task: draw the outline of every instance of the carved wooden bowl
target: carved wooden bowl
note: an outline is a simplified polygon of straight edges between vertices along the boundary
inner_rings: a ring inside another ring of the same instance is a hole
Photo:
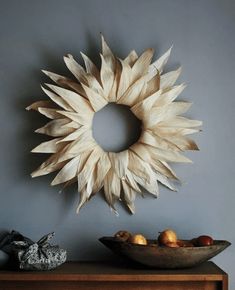
[[[215,256],[221,252],[226,248],[232,244],[228,241],[220,240],[214,240],[214,244],[210,246],[194,247],[187,247],[171,248],[163,246],[159,246],[156,242],[152,240],[148,240],[148,245],[142,245],[134,244],[127,242],[123,242],[113,237],[103,237],[98,240],[111,250],[118,255],[143,265],[150,267],[166,269],[188,268],[195,266],[204,262],[210,259]]]

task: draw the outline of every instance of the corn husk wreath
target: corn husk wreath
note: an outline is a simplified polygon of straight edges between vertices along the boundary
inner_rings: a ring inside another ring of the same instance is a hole
[[[71,79],[48,71],[42,70],[56,85],[46,84],[42,89],[50,100],[35,102],[26,109],[37,111],[51,120],[43,127],[34,131],[54,138],[37,146],[31,152],[52,154],[36,171],[31,174],[32,178],[60,170],[50,185],[64,184],[65,187],[77,181],[80,200],[78,206],[77,213],[92,196],[103,188],[105,198],[112,210],[116,212],[115,202],[120,199],[126,204],[132,214],[135,210],[134,203],[137,194],[141,194],[141,187],[157,197],[159,193],[159,182],[171,190],[176,191],[170,181],[178,179],[168,162],[192,162],[180,153],[186,150],[198,150],[197,144],[186,136],[198,132],[202,122],[179,116],[189,109],[191,103],[175,100],[185,87],[184,84],[174,85],[181,72],[181,68],[167,73],[162,74],[165,65],[170,55],[171,49],[151,64],[154,53],[153,49],[147,49],[139,57],[133,49],[125,59],[116,58],[101,35],[102,47],[100,71],[96,66],[87,56],[81,53],[86,68],[76,62],[71,54],[64,57],[65,64],[75,78]],[[95,141],[92,134],[93,115],[111,102],[129,106],[134,115],[142,121],[142,132],[139,141],[126,150],[118,153],[104,151]]]

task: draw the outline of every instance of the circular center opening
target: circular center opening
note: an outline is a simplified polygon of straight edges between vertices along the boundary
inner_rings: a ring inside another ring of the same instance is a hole
[[[111,103],[103,108],[94,115],[93,124],[93,136],[96,141],[105,151],[112,152],[119,152],[129,148],[132,144],[136,143],[140,136],[141,132],[141,121],[133,114],[128,106]]]

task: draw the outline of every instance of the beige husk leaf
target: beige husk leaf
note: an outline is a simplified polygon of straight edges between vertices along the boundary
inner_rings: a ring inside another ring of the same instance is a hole
[[[199,150],[195,142],[186,136],[200,131],[201,121],[192,120],[182,116],[192,105],[185,101],[176,101],[176,99],[185,88],[185,84],[175,85],[181,72],[181,68],[165,73],[164,68],[170,56],[172,47],[164,55],[152,62],[154,52],[152,48],[146,49],[140,56],[133,50],[123,59],[116,57],[112,52],[101,34],[101,68],[97,67],[87,55],[81,53],[84,63],[84,67],[78,63],[70,53],[64,57],[65,64],[72,74],[71,78],[63,76],[44,70],[43,71],[55,84],[44,84],[41,89],[50,99],[35,102],[25,109],[30,110],[35,110],[49,119],[48,123],[34,132],[47,135],[53,138],[42,143],[32,150],[33,153],[47,153],[52,155],[32,173],[32,177],[42,176],[53,172],[59,171],[50,185],[64,184],[64,188],[77,181],[80,200],[77,210],[78,213],[81,208],[94,194],[103,189],[105,199],[113,212],[118,213],[115,205],[118,200],[124,202],[131,213],[135,212],[134,202],[137,195],[142,195],[142,188],[156,197],[159,195],[159,183],[174,191],[176,190],[171,181],[180,181],[169,164],[173,162],[192,162],[181,153],[187,150]],[[93,115],[111,102],[129,106],[134,115],[142,121],[142,132],[138,141],[126,150],[117,153],[113,152],[105,152],[94,140],[92,132]]]

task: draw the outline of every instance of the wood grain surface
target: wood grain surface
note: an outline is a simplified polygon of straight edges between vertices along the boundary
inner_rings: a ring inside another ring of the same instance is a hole
[[[206,262],[197,267],[189,269],[171,270],[163,270],[149,269],[138,267],[134,268],[127,264],[114,263],[108,262],[68,262],[54,270],[42,272],[37,271],[33,272],[15,271],[0,270],[0,290],[29,289],[37,290],[42,289],[58,289],[71,290],[79,289],[85,290],[92,289],[113,290],[118,289],[153,290],[151,289],[163,290],[167,289],[171,290],[202,290],[228,290],[228,275],[212,262]]]

